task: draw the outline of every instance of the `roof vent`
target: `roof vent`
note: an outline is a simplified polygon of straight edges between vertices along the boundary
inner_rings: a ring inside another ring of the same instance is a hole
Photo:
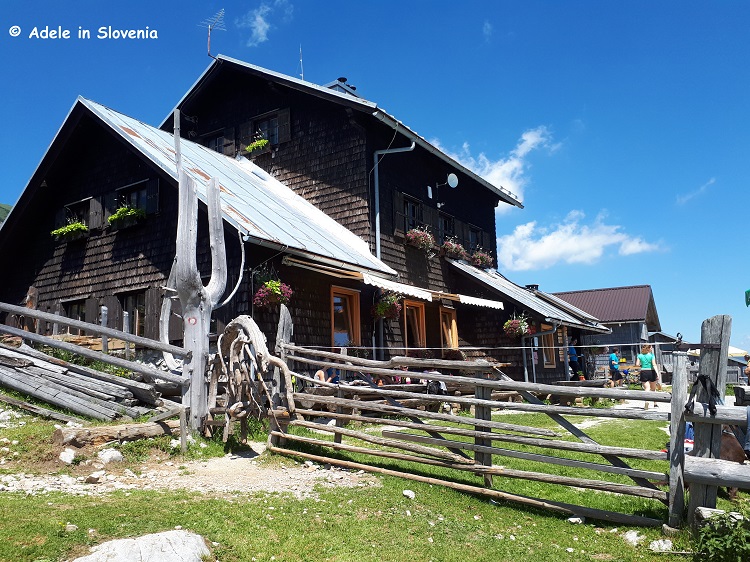
[[[537,284],[528,284],[524,287],[528,290],[533,292],[539,290],[539,285]]]
[[[329,83],[324,85],[325,88],[331,89],[337,91],[341,93],[346,93],[358,97],[355,93],[357,89],[356,86],[349,84],[347,78],[342,76],[333,81]]]

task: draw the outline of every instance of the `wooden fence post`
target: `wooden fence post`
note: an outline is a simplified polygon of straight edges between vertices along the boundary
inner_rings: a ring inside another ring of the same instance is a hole
[[[701,335],[701,354],[699,376],[706,375],[716,387],[722,400],[725,394],[726,374],[729,341],[731,332],[731,316],[725,315],[718,315],[706,320],[702,324]],[[722,428],[720,424],[694,423],[694,457],[715,458],[720,458],[721,434]],[[711,486],[693,483],[690,487],[688,514],[688,520],[691,526],[694,522],[695,508],[700,507],[716,508],[717,486]],[[708,409],[709,396],[701,385],[696,395],[696,401],[705,404],[703,408]]]
[[[481,385],[481,380],[477,380],[477,384],[475,388],[475,398],[483,400],[491,400],[492,389]],[[474,405],[475,412],[474,416],[476,420],[491,420],[491,408],[487,406]],[[475,451],[475,463],[485,466],[492,466],[492,454],[483,452]],[[491,447],[493,443],[491,439],[476,437],[475,444],[480,446]],[[484,486],[488,488],[492,488],[492,474],[484,474]],[[489,428],[478,424],[473,428],[477,431],[491,431],[491,428]],[[478,379],[486,377],[482,374],[477,374]]]
[[[100,325],[106,328],[108,320],[108,308],[105,306],[101,306],[100,311]],[[102,353],[108,354],[108,339],[106,335],[102,334],[101,336],[102,348]]]
[[[671,405],[670,438],[669,454],[670,458],[669,487],[669,526],[678,527],[683,519],[685,507],[684,476],[685,455],[684,450],[685,428],[685,404],[687,400],[687,354],[683,352],[673,352],[673,362],[672,392]]]
[[[129,314],[126,310],[122,312],[123,322],[123,332],[129,335],[130,331],[130,327]],[[130,343],[125,340],[125,359],[130,361]]]

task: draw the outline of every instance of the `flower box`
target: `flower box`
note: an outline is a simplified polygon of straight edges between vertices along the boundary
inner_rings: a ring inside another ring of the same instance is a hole
[[[493,267],[494,261],[493,257],[487,252],[483,250],[475,250],[469,258],[469,262],[476,267],[489,268]]]
[[[80,221],[72,221],[64,226],[54,230],[50,233],[55,239],[57,241],[72,241],[87,237],[89,234],[89,229],[86,224]]]
[[[443,256],[447,258],[456,259],[467,259],[468,255],[463,245],[458,242],[454,239],[446,239],[440,247],[441,252]]]
[[[406,232],[405,237],[405,241],[407,245],[417,248],[427,253],[428,252],[432,251],[435,244],[435,240],[432,234],[427,230],[420,228],[414,228]]]
[[[143,209],[127,205],[123,205],[116,210],[113,214],[108,217],[108,223],[113,227],[117,229],[127,228],[135,225],[146,218],[146,213]]]

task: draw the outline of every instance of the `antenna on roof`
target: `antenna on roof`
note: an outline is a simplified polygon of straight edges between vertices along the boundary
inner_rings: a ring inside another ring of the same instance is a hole
[[[224,26],[224,18],[225,10],[223,8],[212,17],[202,21],[199,26],[208,28],[208,41],[207,45],[208,51],[208,56],[215,59],[216,58],[211,53],[211,30],[227,30]]]
[[[302,51],[302,47],[300,43],[300,48],[299,52],[300,56],[299,60],[300,70],[300,74],[301,80],[305,81],[304,80],[304,71],[303,64]]]

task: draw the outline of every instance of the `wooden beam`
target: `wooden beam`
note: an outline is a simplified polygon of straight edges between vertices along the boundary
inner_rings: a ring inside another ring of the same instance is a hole
[[[567,516],[571,515],[606,521],[613,523],[640,526],[658,527],[663,524],[660,520],[632,515],[606,511],[559,502],[548,501],[504,492],[406,473],[391,470],[359,463],[350,462],[272,446],[267,449],[276,453],[305,458],[319,462],[409,479],[435,485],[439,485],[460,491],[485,496],[498,500],[502,500],[556,512]]]

